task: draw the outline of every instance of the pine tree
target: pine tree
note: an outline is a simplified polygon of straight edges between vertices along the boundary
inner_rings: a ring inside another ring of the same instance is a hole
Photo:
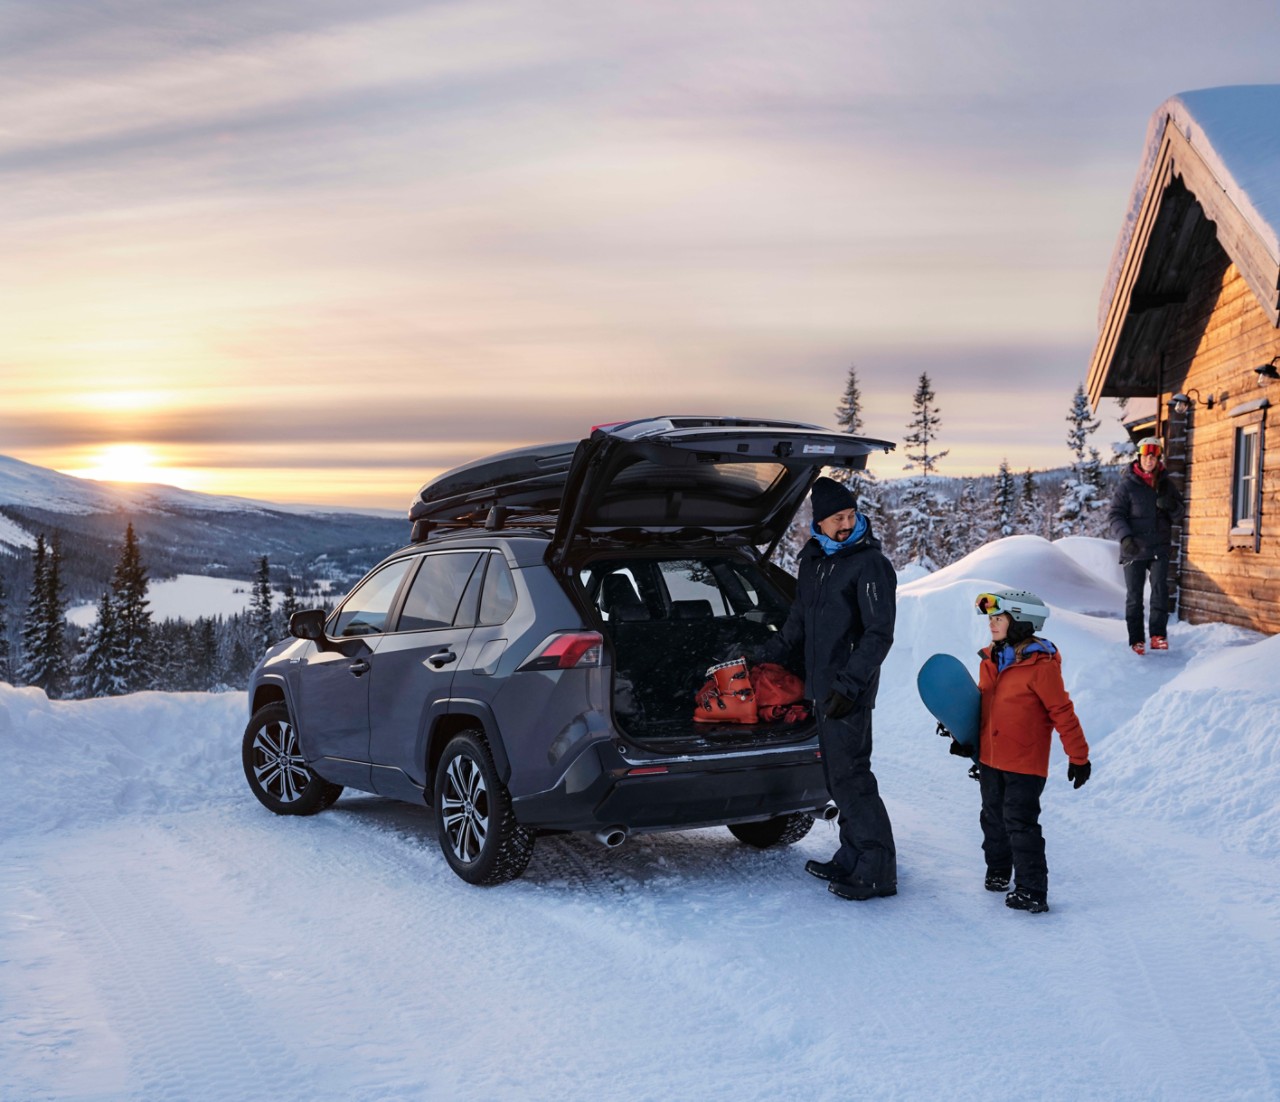
[[[260,651],[265,651],[273,642],[275,633],[272,621],[272,594],[270,580],[268,556],[263,555],[259,561],[253,584],[250,606],[250,616],[256,635],[254,642],[258,645]]]
[[[1044,509],[1040,501],[1040,495],[1032,472],[1029,467],[1024,473],[1018,506],[1017,521],[1017,530],[1022,533],[1043,536],[1045,524]]]
[[[997,475],[994,489],[995,537],[1001,538],[1013,535],[1017,530],[1017,509],[1018,505],[1017,488],[1006,458],[1002,458]]]
[[[56,534],[48,546],[40,533],[33,554],[33,578],[31,595],[22,631],[23,656],[18,678],[22,683],[39,687],[51,698],[60,697],[66,690],[69,674],[65,637],[65,612],[66,604],[61,577],[61,541]]]
[[[82,635],[78,652],[72,664],[72,695],[81,699],[95,697],[121,695],[129,691],[127,669],[120,643],[116,605],[109,591],[101,595],[95,622]]]
[[[978,507],[975,481],[971,478],[965,478],[962,483],[961,493],[950,509],[947,519],[946,542],[949,550],[948,561],[956,561],[985,544],[990,537],[986,509]]]
[[[292,574],[286,574],[286,580],[283,588],[280,613],[282,624],[281,635],[287,635],[291,617],[302,608],[296,596],[296,591]]]
[[[828,472],[830,477],[849,486],[856,498],[858,511],[870,520],[873,532],[880,534],[884,514],[880,484],[870,469],[835,468]],[[848,370],[845,389],[836,412],[836,422],[847,435],[861,436],[864,429],[861,394],[855,365],[851,365]]]
[[[941,423],[935,396],[927,373],[921,373],[913,400],[913,416],[907,427],[911,430],[905,438],[909,462],[904,469],[919,471],[907,483],[900,501],[897,545],[902,558],[931,570],[947,560],[949,550],[946,546],[943,519],[946,508],[945,503],[929,484],[937,465],[950,451],[932,451]]]
[[[1072,468],[1062,485],[1062,499],[1054,521],[1054,537],[1086,534],[1093,526],[1090,522],[1094,514],[1104,504],[1101,494],[1101,466],[1097,449],[1089,447],[1088,438],[1100,426],[1100,420],[1093,418],[1083,385],[1079,383],[1066,419],[1069,425],[1067,443],[1074,456]]]
[[[0,579],[0,682],[10,682],[12,678],[8,629],[7,600],[7,593],[1,576]]]
[[[152,619],[147,596],[148,580],[133,527],[130,522],[126,528],[125,543],[112,577],[111,596],[114,607],[116,644],[127,693],[151,687],[152,655]]]

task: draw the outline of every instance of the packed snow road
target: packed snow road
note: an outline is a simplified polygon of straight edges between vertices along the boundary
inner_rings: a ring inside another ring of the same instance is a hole
[[[40,693],[0,686],[0,771],[7,803],[0,866],[0,1099],[427,1099],[1272,1098],[1280,1094],[1280,896],[1274,677],[1280,640],[1177,624],[1167,663],[1125,664],[1121,623],[1091,614],[1090,595],[1049,594],[1055,612],[1045,632],[1065,650],[1069,685],[1094,747],[1095,778],[1078,793],[1066,784],[1060,750],[1044,800],[1053,911],[1037,917],[1012,912],[983,888],[976,790],[914,699],[910,675],[934,649],[971,657],[981,625],[953,614],[972,579],[940,574],[902,588],[900,632],[877,716],[876,768],[898,839],[901,893],[892,899],[846,904],[801,871],[805,857],[829,857],[835,831],[824,823],[790,850],[754,852],[720,829],[635,837],[612,852],[581,836],[540,839],[526,876],[499,889],[472,889],[448,871],[426,809],[352,794],[313,819],[277,819],[249,796],[238,764],[245,705],[239,695],[150,695],[80,703],[48,703]],[[971,564],[971,578],[1027,584],[1007,556]]]

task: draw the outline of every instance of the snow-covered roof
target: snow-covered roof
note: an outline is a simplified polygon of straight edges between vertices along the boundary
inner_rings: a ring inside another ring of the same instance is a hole
[[[1280,85],[1246,85],[1211,88],[1180,93],[1163,102],[1149,122],[1143,157],[1105,283],[1099,308],[1099,329],[1104,325],[1141,211],[1144,205],[1168,125],[1172,124],[1198,154],[1228,200],[1234,206],[1273,259],[1280,266],[1280,98]]]

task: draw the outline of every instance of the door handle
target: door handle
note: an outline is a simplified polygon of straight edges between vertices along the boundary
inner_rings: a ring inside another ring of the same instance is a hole
[[[349,667],[350,672],[358,678],[371,669],[370,664],[367,660],[359,659],[351,664]]]
[[[457,654],[451,649],[447,648],[433,654],[427,658],[427,662],[434,668],[439,669],[448,664],[457,660]]]

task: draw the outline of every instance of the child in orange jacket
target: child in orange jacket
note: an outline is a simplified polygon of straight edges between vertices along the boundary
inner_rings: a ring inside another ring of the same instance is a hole
[[[981,714],[978,769],[982,798],[981,822],[987,868],[985,887],[991,891],[1005,891],[1016,871],[1016,885],[1006,896],[1007,907],[1039,914],[1048,910],[1044,838],[1039,824],[1040,799],[1047,777],[1052,731],[1056,728],[1069,758],[1068,778],[1077,790],[1088,780],[1091,770],[1088,745],[1061,676],[1061,655],[1052,643],[1035,635],[1047,619],[1048,609],[1038,597],[1027,591],[1008,590],[981,594],[975,603],[980,614],[988,615],[992,644],[981,652],[980,676]]]

